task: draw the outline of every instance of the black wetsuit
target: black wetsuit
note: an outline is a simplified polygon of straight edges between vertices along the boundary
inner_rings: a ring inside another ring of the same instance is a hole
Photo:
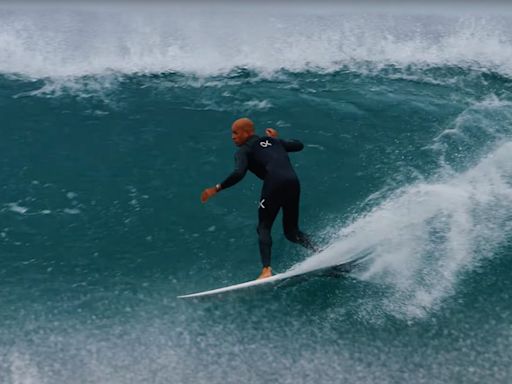
[[[259,244],[262,263],[264,267],[270,266],[271,256],[271,228],[280,208],[283,208],[283,227],[286,238],[309,249],[316,250],[307,236],[298,229],[300,186],[298,178],[290,162],[287,152],[295,152],[303,149],[303,144],[297,140],[284,140],[268,137],[259,137],[254,135],[235,153],[235,169],[221,184],[221,189],[229,188],[241,180],[249,170],[264,181],[259,206],[259,221],[257,229],[259,236]]]

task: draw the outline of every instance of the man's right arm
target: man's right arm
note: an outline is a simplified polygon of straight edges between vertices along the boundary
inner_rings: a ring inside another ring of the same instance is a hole
[[[245,175],[247,171],[248,167],[248,156],[246,148],[241,148],[235,155],[235,169],[222,183],[217,185],[213,187],[207,188],[203,191],[201,195],[201,199],[202,203],[204,203],[218,192],[223,189],[229,188],[240,181]]]
[[[232,172],[220,185],[220,190],[228,188],[234,185],[243,179],[248,169],[248,156],[246,148],[242,148],[235,153],[235,168]]]

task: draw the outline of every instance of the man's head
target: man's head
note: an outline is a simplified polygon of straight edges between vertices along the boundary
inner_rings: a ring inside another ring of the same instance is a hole
[[[246,118],[241,118],[237,120],[232,124],[232,139],[236,146],[240,146],[244,144],[250,137],[254,135],[254,123],[250,119]]]

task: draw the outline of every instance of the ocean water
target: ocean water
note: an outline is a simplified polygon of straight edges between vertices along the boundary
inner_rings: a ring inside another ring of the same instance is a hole
[[[173,3],[168,5],[0,5],[0,16],[0,384],[119,383],[508,383],[512,382],[512,10],[500,4],[483,7],[369,6],[323,4],[291,6],[286,3],[255,5]],[[287,283],[203,300],[177,300],[177,295],[228,285],[257,277],[260,267],[255,228],[260,182],[252,175],[202,205],[198,199],[202,189],[219,182],[232,171],[234,147],[230,139],[230,124],[240,116],[252,117],[259,132],[274,126],[283,138],[298,138],[306,144],[304,151],[290,155],[302,183],[301,226],[327,249],[316,256],[284,239],[279,217],[273,229],[273,268],[281,272],[291,268],[309,271],[366,255],[351,273],[336,277],[319,274]]]

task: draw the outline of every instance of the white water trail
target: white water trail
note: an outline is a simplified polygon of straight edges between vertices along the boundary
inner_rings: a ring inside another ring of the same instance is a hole
[[[454,292],[458,282],[466,271],[474,269],[486,258],[492,257],[496,249],[503,244],[512,229],[512,141],[505,141],[471,168],[460,174],[447,173],[430,182],[421,182],[401,188],[364,215],[356,219],[341,230],[337,239],[325,250],[292,267],[290,273],[301,273],[339,264],[366,255],[367,260],[354,275],[360,279],[380,285],[389,293],[383,304],[388,312],[407,317],[419,317],[441,303],[442,299]]]

